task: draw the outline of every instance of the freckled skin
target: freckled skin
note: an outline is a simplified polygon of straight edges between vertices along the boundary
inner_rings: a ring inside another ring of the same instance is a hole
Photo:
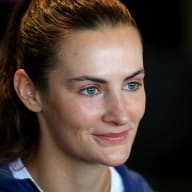
[[[110,166],[119,165],[123,163],[128,159],[137,130],[140,121],[143,116],[145,109],[145,94],[143,82],[144,74],[140,73],[130,79],[126,80],[125,79],[138,71],[143,70],[143,61],[141,40],[138,33],[135,28],[122,26],[114,29],[104,28],[95,31],[89,30],[74,32],[68,39],[64,40],[58,54],[58,60],[55,69],[49,72],[49,86],[47,94],[41,94],[41,103],[42,109],[38,116],[42,133],[40,146],[42,153],[47,152],[78,161],[88,162],[92,164],[102,164]],[[109,143],[101,142],[94,136],[97,134],[118,133],[126,130],[128,130],[128,137],[120,143]],[[89,80],[73,80],[75,77],[87,76],[102,79],[105,83],[96,82]],[[127,83],[134,82],[141,84],[138,88],[134,90],[127,89]],[[92,94],[88,96],[86,87],[94,87]]]

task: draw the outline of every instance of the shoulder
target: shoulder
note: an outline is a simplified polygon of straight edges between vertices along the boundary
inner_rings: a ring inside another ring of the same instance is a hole
[[[38,191],[30,180],[26,179],[22,180],[20,180],[13,178],[13,176],[9,168],[8,164],[2,164],[4,165],[0,165],[0,192],[36,192]]]
[[[122,179],[124,186],[125,192],[154,192],[150,186],[147,180],[140,174],[134,171],[129,169],[126,165],[123,165],[115,167],[116,170],[120,175]]]

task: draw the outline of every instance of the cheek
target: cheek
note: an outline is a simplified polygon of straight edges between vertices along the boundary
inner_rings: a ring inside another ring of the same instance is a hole
[[[60,103],[58,99],[57,102],[54,102],[52,107],[54,111],[55,115],[55,116],[58,120],[61,125],[61,122],[63,126],[68,127],[70,128],[71,126],[78,129],[83,129],[94,128],[95,124],[95,122],[99,120],[99,117],[102,112],[101,108],[97,105],[96,105],[92,102],[84,102],[77,98],[78,97],[74,98],[71,97],[70,99],[66,99],[60,98]]]
[[[135,123],[139,123],[143,116],[145,112],[146,102],[145,94],[144,92],[137,97],[135,99],[131,108],[132,110],[132,118]]]

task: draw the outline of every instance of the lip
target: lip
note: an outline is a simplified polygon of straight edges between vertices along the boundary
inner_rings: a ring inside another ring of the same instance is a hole
[[[113,133],[97,134],[94,135],[97,140],[100,140],[98,141],[106,144],[120,144],[122,143],[127,139],[128,135],[128,130],[120,132],[116,133],[111,132]]]

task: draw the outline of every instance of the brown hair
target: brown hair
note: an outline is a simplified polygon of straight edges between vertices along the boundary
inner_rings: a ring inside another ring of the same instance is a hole
[[[54,67],[53,64],[56,58],[56,51],[59,42],[67,34],[74,31],[90,29],[94,30],[103,25],[114,27],[120,25],[130,25],[137,28],[134,20],[127,8],[118,0],[30,0],[21,0],[16,6],[8,26],[2,47],[2,51],[0,61],[0,154],[4,157],[6,157],[6,161],[10,161],[20,157],[28,160],[37,150],[39,139],[39,126],[36,114],[28,110],[22,103],[17,96],[13,86],[13,79],[15,71],[19,68],[23,68],[29,76],[37,88],[44,91],[48,88],[47,81],[47,74],[50,69]]]

